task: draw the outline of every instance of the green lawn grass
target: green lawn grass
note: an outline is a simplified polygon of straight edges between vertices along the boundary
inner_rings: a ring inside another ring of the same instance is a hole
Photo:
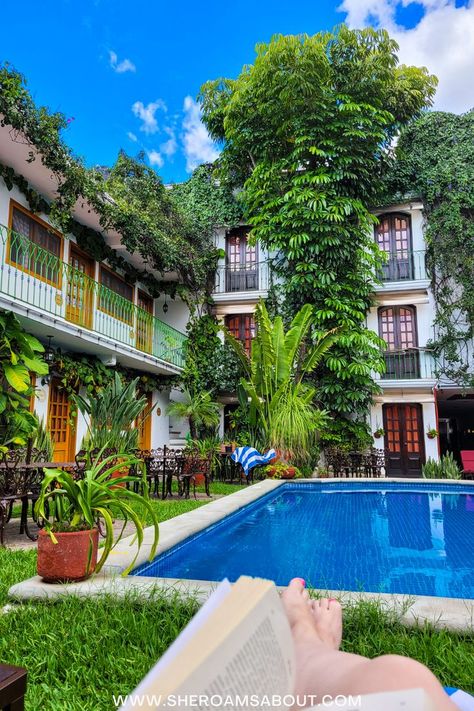
[[[157,594],[145,602],[131,595],[124,600],[110,598],[82,599],[69,598],[53,602],[13,604],[9,612],[0,615],[0,662],[25,666],[28,670],[27,711],[107,711],[113,708],[112,694],[125,694],[131,691],[191,618],[198,606],[192,595],[185,603],[170,592]],[[474,693],[474,657],[472,653],[474,634],[459,635],[425,626],[413,629],[404,628],[393,614],[387,614],[374,603],[361,603],[345,611],[344,638],[343,649],[370,657],[388,653],[408,655],[428,665],[445,685],[457,686]],[[35,573],[36,551],[11,551],[0,548],[0,605],[7,603],[7,590],[13,584]],[[161,521],[206,502],[190,500],[154,501]]]

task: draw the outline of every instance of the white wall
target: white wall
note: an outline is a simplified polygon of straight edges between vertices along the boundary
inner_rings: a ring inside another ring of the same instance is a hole
[[[151,449],[162,447],[169,442],[169,418],[167,414],[167,410],[169,403],[169,390],[152,392],[152,403],[154,409],[151,415]]]

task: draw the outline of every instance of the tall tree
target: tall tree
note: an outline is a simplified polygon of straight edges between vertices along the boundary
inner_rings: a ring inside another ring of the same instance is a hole
[[[243,187],[242,198],[246,219],[251,226],[253,238],[283,256],[275,265],[284,280],[285,304],[291,316],[305,303],[313,304],[315,338],[333,327],[343,327],[345,332],[317,372],[318,394],[325,408],[338,415],[335,427],[362,432],[375,387],[371,374],[382,369],[379,338],[364,325],[372,293],[371,276],[380,258],[372,236],[374,219],[368,208],[377,201],[382,177],[391,158],[390,144],[402,127],[431,103],[437,80],[424,69],[398,65],[397,46],[385,31],[366,30],[352,31],[343,26],[334,33],[320,33],[313,36],[275,36],[269,44],[257,45],[255,64],[244,67],[237,80],[219,79],[203,85],[200,96],[204,121],[213,138],[224,142],[220,162],[222,177]]]

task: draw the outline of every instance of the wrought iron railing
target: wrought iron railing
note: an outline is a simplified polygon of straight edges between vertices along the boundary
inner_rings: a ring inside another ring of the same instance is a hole
[[[414,348],[410,349],[393,351],[386,351],[383,355],[385,363],[385,372],[377,376],[377,379],[386,380],[402,380],[435,379],[435,359],[431,350],[420,348]]]
[[[26,237],[0,225],[0,292],[19,302],[24,303],[84,328],[108,337],[112,340],[126,344],[178,367],[184,367],[184,351],[185,335],[139,307],[63,261],[57,256],[37,245]]]
[[[225,293],[259,291],[266,291],[269,287],[269,263],[265,261],[251,264],[236,265],[225,265],[217,267],[214,293],[220,294]]]
[[[385,282],[413,281],[429,279],[429,275],[426,265],[426,250],[420,250],[412,251],[406,250],[391,252],[385,252],[384,255],[385,260],[377,275],[380,281]]]

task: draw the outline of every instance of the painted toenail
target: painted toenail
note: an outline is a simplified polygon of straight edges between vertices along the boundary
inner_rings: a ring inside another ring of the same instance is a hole
[[[335,602],[338,600],[334,598],[330,598],[329,600],[330,604],[331,602]]]
[[[299,581],[300,581],[303,587],[305,587],[306,584],[305,579],[301,578],[294,578]]]

